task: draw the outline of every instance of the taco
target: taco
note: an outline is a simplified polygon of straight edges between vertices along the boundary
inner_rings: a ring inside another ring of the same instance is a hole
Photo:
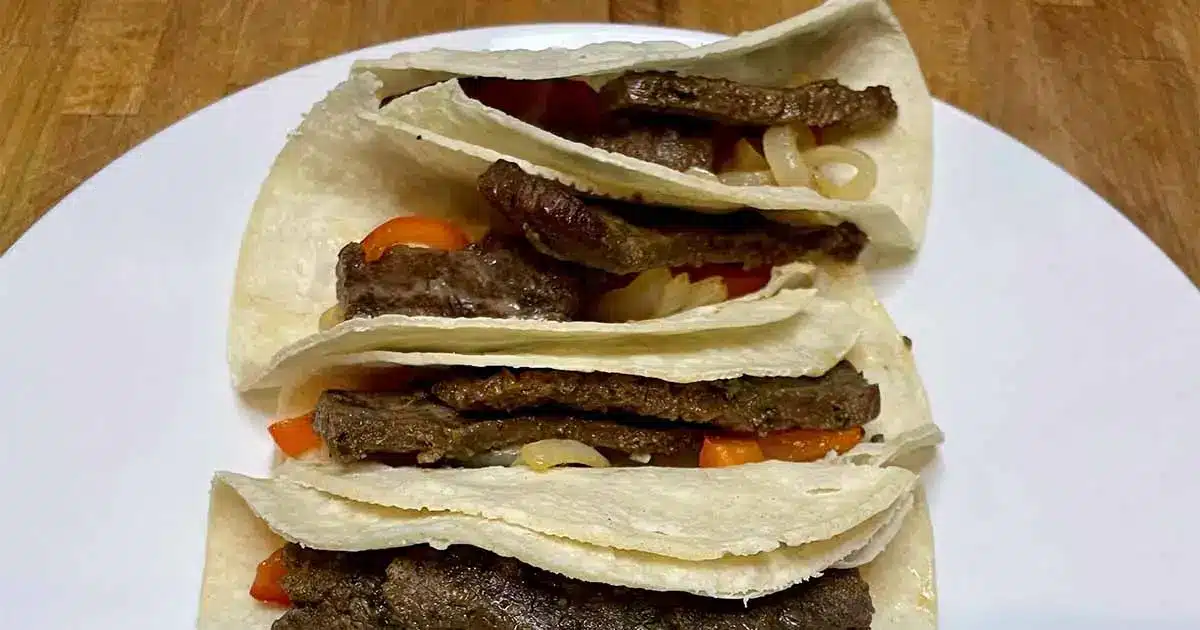
[[[559,464],[683,466],[719,466],[769,459],[810,461],[831,456],[859,463],[884,464],[941,442],[906,340],[898,333],[855,266],[815,270],[809,280],[814,286],[802,313],[774,324],[700,334],[667,336],[653,343],[644,337],[593,344],[588,339],[547,342],[510,351],[481,353],[373,351],[353,352],[339,337],[328,340],[315,355],[301,353],[276,368],[281,387],[273,430],[282,451],[296,457],[315,450],[322,460],[345,463],[368,460],[404,465],[453,466],[507,465],[536,459],[543,468]]]
[[[715,471],[701,477],[669,470],[560,470],[545,474],[501,468],[501,475],[423,473],[411,483],[403,508],[359,503],[281,479],[261,480],[221,472],[214,483],[199,624],[200,629],[417,628],[795,628],[934,628],[936,612],[928,517],[913,475],[900,469],[772,463]],[[647,486],[673,489],[659,494],[644,492]]]
[[[931,99],[914,54],[896,18],[884,0],[833,0],[808,12],[769,27],[695,49],[660,43],[594,45],[572,50],[474,52],[435,50],[400,54],[386,60],[358,61],[356,69],[376,75],[383,81],[384,115],[445,136],[578,175],[608,194],[654,204],[713,210],[748,208],[779,211],[791,221],[859,227],[876,246],[911,250],[921,243],[928,208],[932,162]],[[838,169],[854,171],[849,178],[837,174]]]
[[[660,342],[665,336],[707,333],[779,322],[801,312],[803,297],[794,293],[809,265],[856,260],[869,237],[906,233],[923,220],[925,194],[905,192],[904,199],[920,201],[910,220],[874,201],[848,203],[842,215],[788,187],[773,187],[766,197],[723,197],[706,187],[680,189],[668,179],[614,177],[604,166],[521,150],[521,143],[495,150],[472,134],[413,115],[392,115],[429,94],[420,89],[379,109],[382,95],[416,77],[445,76],[404,67],[397,59],[372,70],[366,65],[313,109],[279,155],[259,195],[243,240],[231,313],[229,357],[235,383],[241,390],[279,385],[278,365],[306,356],[371,350],[493,352],[569,339]],[[870,5],[856,2],[809,23],[806,18],[775,27],[779,37],[684,53],[677,59],[726,59],[730,68],[766,64],[768,50],[790,51],[822,24],[842,24],[842,15],[864,17]],[[640,59],[660,48],[623,44],[587,51],[609,59],[605,73],[621,66],[618,58]],[[921,135],[902,114],[883,131],[854,136],[859,139]],[[922,168],[920,156],[898,160]],[[488,57],[467,55],[472,68]],[[736,188],[740,196],[765,187]],[[769,211],[771,221],[746,207]],[[495,52],[501,65],[514,58]]]

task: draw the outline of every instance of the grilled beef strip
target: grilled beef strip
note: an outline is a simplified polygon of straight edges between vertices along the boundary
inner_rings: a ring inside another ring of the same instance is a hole
[[[314,429],[322,437],[335,461],[348,462],[370,459],[387,461],[404,456],[414,456],[418,464],[434,464],[447,460],[462,462],[484,453],[547,439],[570,439],[601,449],[632,455],[668,456],[699,451],[704,435],[699,428],[656,425],[643,419],[625,419],[618,421],[580,417],[567,414],[536,414],[498,418],[469,418],[433,400],[424,392],[363,392],[328,390],[321,395],[314,412]]]
[[[273,624],[273,630],[696,630],[868,630],[874,613],[869,587],[856,570],[833,570],[787,590],[751,601],[715,599],[680,593],[654,592],[569,579],[474,547],[455,545],[441,552],[425,546],[366,552],[337,552],[310,550],[290,543],[283,554],[287,572],[282,583],[294,605]]]
[[[713,171],[715,167],[715,143],[711,129],[695,129],[696,125],[682,125],[674,126],[667,124],[637,123],[621,120],[597,132],[577,139],[591,146],[665,166],[681,172],[693,167]]]
[[[581,313],[583,285],[578,268],[540,255],[521,240],[491,235],[457,252],[402,246],[391,247],[377,261],[367,262],[362,244],[353,241],[339,252],[337,267],[337,296],[347,318],[372,317],[389,313],[450,317],[483,317],[539,319],[558,321],[574,319]]]
[[[501,159],[489,167],[479,179],[479,188],[486,200],[513,226],[519,229],[537,250],[549,256],[616,274],[629,274],[662,267],[699,266],[712,263],[740,263],[747,267],[783,264],[821,254],[843,262],[855,260],[867,241],[866,235],[853,224],[800,226],[772,222],[751,211],[716,217],[682,210],[657,208],[642,211],[642,218],[652,220],[649,215],[688,216],[689,227],[645,227],[632,223],[626,215],[638,212],[631,204],[587,199],[561,183],[526,173],[515,164]]]
[[[841,361],[821,377],[751,377],[690,383],[675,383],[641,376],[534,369],[508,369],[462,372],[434,384],[431,391],[442,402],[460,411],[514,411],[549,407],[588,412],[631,414],[656,419],[710,424],[729,431],[764,434],[773,431],[797,428],[836,430],[865,425],[880,413],[880,387],[869,382],[848,361]]]
[[[458,79],[466,95],[562,137],[681,171],[694,167],[715,170],[713,142],[719,125],[754,129],[759,136],[764,127],[797,122],[813,128],[839,128],[852,131],[878,128],[897,117],[897,105],[886,86],[873,86],[857,91],[832,80],[818,80],[802,86],[785,88],[748,85],[724,79],[677,75],[669,72],[630,72],[608,82],[596,93],[583,81],[568,79],[525,81],[477,77]]]
[[[731,125],[766,126],[794,123],[820,128],[835,126],[853,129],[865,129],[879,127],[896,117],[898,108],[887,86],[873,86],[854,91],[835,80],[822,80],[791,88],[752,86],[724,79],[677,75],[666,72],[634,72],[625,74],[605,84],[600,91],[601,106],[608,112],[639,112],[698,118]]]

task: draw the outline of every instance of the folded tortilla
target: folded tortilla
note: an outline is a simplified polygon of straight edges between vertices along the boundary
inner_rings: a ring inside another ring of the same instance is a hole
[[[521,50],[488,52],[433,50],[401,54],[385,60],[359,61],[354,68],[380,77],[384,95],[406,94],[383,108],[380,115],[570,174],[586,181],[584,188],[645,202],[713,210],[751,207],[766,210],[818,210],[853,222],[866,232],[875,248],[916,249],[922,241],[931,192],[932,156],[932,101],[916,57],[897,19],[884,0],[834,0],[777,24],[705,46],[690,48],[671,43],[603,43],[576,49]],[[625,72],[647,70],[723,78],[754,85],[785,86],[796,77],[834,78],[853,89],[882,84],[890,88],[898,106],[898,118],[881,132],[853,135],[838,143],[864,152],[878,164],[878,180],[874,192],[864,201],[833,200],[804,187],[733,186],[559,137],[473,100],[464,93],[455,78],[480,76],[513,79],[582,78],[596,85]]]
[[[425,544],[441,549],[457,543],[476,546],[567,577],[652,590],[673,590],[726,599],[745,599],[780,591],[836,566],[858,566],[869,558],[860,551],[870,549],[869,562],[862,567],[877,613],[872,628],[936,628],[931,536],[927,512],[912,475],[898,470],[835,465],[841,476],[818,470],[821,465],[763,464],[739,467],[752,477],[757,467],[794,484],[788,494],[757,495],[763,516],[752,510],[733,520],[724,508],[718,519],[708,504],[698,515],[653,508],[661,497],[619,491],[612,501],[632,500],[651,510],[648,520],[638,520],[635,504],[617,510],[604,526],[621,541],[624,533],[639,539],[652,534],[665,541],[672,532],[696,548],[759,539],[766,541],[772,533],[794,540],[828,536],[820,540],[774,548],[749,555],[724,554],[718,558],[699,561],[587,543],[512,524],[503,517],[483,518],[473,514],[512,510],[514,515],[539,513],[532,503],[515,502],[518,488],[509,488],[501,500],[471,495],[483,488],[432,471],[427,486],[442,484],[449,498],[409,502],[454,504],[455,510],[423,511],[380,507],[353,502],[283,480],[258,480],[222,472],[214,482],[199,623],[200,629],[269,628],[282,609],[258,603],[247,594],[257,563],[288,539],[318,549],[353,551]],[[871,508],[847,506],[833,477],[845,484],[867,487],[898,500],[874,514]],[[533,521],[540,529],[562,529],[552,514],[543,513]],[[717,501],[734,496],[718,482],[712,486]],[[694,503],[695,499],[668,497],[665,501],[679,508]],[[782,517],[788,507],[801,516],[802,525]],[[821,514],[833,514],[837,527],[822,523]],[[752,482],[744,495],[765,488]],[[652,527],[667,527],[669,532],[654,532]],[[820,480],[806,481],[814,473]]]
[[[334,271],[338,250],[392,217],[414,215],[451,219],[476,237],[488,228],[475,180],[491,163],[505,158],[530,173],[565,183],[585,193],[621,197],[631,184],[647,195],[663,194],[684,205],[726,208],[747,204],[766,209],[823,209],[873,227],[875,242],[915,247],[923,230],[929,175],[929,98],[906,41],[882,2],[838,1],[784,23],[713,46],[689,50],[678,45],[614,43],[572,51],[497,53],[449,53],[441,50],[364,66],[312,108],[276,159],[256,201],[243,238],[231,307],[228,355],[234,384],[243,390],[280,385],[280,366],[290,362],[312,367],[312,357],[381,349],[410,352],[479,352],[569,337],[585,343],[723,330],[781,321],[801,309],[802,297],[785,292],[804,274],[805,265],[781,267],[769,287],[744,298],[655,321],[632,324],[391,316],[346,322],[323,334],[317,332],[321,313],[336,303]],[[901,104],[901,118],[885,132],[861,137],[852,142],[882,164],[876,198],[862,203],[837,202],[838,210],[802,191],[758,188],[725,191],[725,199],[697,182],[673,183],[672,178],[614,170],[595,160],[565,161],[557,154],[530,153],[536,160],[522,159],[514,147],[490,148],[475,133],[466,141],[379,111],[379,94],[399,86],[428,84],[454,76],[448,69],[482,75],[489,66],[505,76],[543,56],[552,61],[532,64],[549,77],[549,66],[598,75],[646,64],[695,69],[746,79],[800,59],[813,64],[793,70],[834,74],[846,81],[873,81],[881,71]]]

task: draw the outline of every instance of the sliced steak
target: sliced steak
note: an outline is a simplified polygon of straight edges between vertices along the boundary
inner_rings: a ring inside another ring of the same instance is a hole
[[[523,234],[537,250],[552,257],[617,274],[635,273],[659,267],[699,266],[712,263],[739,263],[749,267],[782,264],[820,254],[842,261],[854,261],[868,240],[854,224],[798,226],[771,222],[752,212],[741,212],[735,216],[713,217],[700,213],[669,209],[642,209],[642,214],[688,214],[693,227],[645,227],[633,224],[624,214],[631,214],[630,204],[589,200],[563,184],[523,172],[515,163],[497,160],[479,179],[479,188],[489,203]]]
[[[362,246],[356,242],[347,245],[339,252],[337,268],[337,297],[348,318],[376,316],[389,313],[449,317],[478,317],[571,320],[580,314],[583,288],[576,269],[537,253],[519,239],[488,238],[456,252],[403,246],[390,247],[377,261],[367,262]]]
[[[396,628],[391,622],[391,614],[387,607],[383,588],[386,578],[386,570],[395,555],[389,551],[375,551],[347,553],[307,550],[293,543],[284,548],[284,561],[287,572],[281,581],[294,607],[272,624],[272,630],[380,630]]]
[[[702,430],[675,426],[656,426],[632,419],[628,423],[563,415],[537,415],[484,419],[466,418],[451,408],[435,402],[424,392],[393,393],[328,390],[322,394],[314,411],[314,428],[323,439],[335,461],[350,462],[366,459],[388,459],[399,456],[415,456],[418,463],[431,464],[442,460],[465,461],[479,454],[547,439],[570,439],[598,448],[634,455],[668,456],[698,451],[703,439]]]
[[[712,171],[714,167],[714,140],[711,128],[703,129],[692,129],[687,126],[672,126],[661,124],[645,124],[622,121],[581,140],[594,147],[662,165],[681,172],[694,167]]]
[[[610,112],[638,112],[693,117],[731,125],[762,126],[796,123],[819,128],[834,126],[861,129],[881,126],[897,116],[897,105],[886,86],[872,86],[862,90],[853,90],[834,80],[822,80],[791,88],[753,86],[722,79],[678,75],[664,72],[636,72],[625,74],[605,84],[600,91],[601,107]]]
[[[477,548],[456,545],[440,552],[423,545],[379,552],[350,553],[307,550],[291,543],[284,554],[290,570],[283,584],[296,606],[273,624],[276,630],[660,630],[867,630],[875,613],[869,587],[856,570],[835,570],[784,591],[750,601],[714,599],[679,593],[647,591],[568,579]],[[384,568],[380,558],[391,557]],[[318,592],[326,597],[312,599]]]
[[[879,386],[869,383],[850,363],[843,360],[821,377],[753,377],[690,383],[677,383],[630,375],[531,369],[507,369],[458,375],[436,383],[431,390],[442,402],[461,411],[511,411],[550,407],[592,412],[632,414],[666,420],[711,424],[730,431],[763,433],[796,428],[837,430],[860,426],[873,420],[880,412]]]

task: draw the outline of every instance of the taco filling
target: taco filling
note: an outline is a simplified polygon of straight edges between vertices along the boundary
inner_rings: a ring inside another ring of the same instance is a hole
[[[621,628],[780,630],[798,628],[813,630],[849,630],[870,627],[874,611],[869,588],[856,569],[833,571],[783,591],[749,601],[716,599],[682,593],[649,591],[574,580],[469,546],[455,545],[441,551],[423,545],[378,551],[346,552],[319,551],[288,543],[260,566],[251,594],[259,600],[292,607],[271,625],[274,630],[323,630],[331,628],[464,630],[490,628],[516,629]]]
[[[808,187],[829,198],[862,201],[874,190],[877,167],[868,155],[838,144],[845,137],[878,131],[896,120],[899,108],[887,86],[871,86],[856,91],[832,79],[810,81],[791,88],[751,85],[720,78],[645,71],[624,73],[595,89],[581,79],[522,80],[476,77],[459,79],[463,92],[477,101],[558,136],[597,148],[733,185]],[[835,165],[851,165],[856,172],[841,182],[828,171]]]
[[[367,381],[358,389],[330,389],[320,392],[312,413],[278,422],[270,428],[283,452],[297,456],[316,449],[340,464],[368,460],[394,465],[457,466],[523,465],[542,470],[565,464],[595,467],[648,465],[718,467],[773,459],[798,462],[819,460],[831,452],[844,453],[864,439],[864,425],[880,415],[880,390],[845,360],[820,377],[753,377],[690,383],[675,383],[638,376],[539,369],[483,369],[459,368],[410,373],[408,383],[375,387]]]
[[[866,245],[866,236],[852,223],[797,225],[772,222],[750,209],[719,216],[669,208],[648,208],[629,203],[587,197],[560,183],[529,174],[512,162],[497,161],[479,177],[478,188],[496,215],[496,227],[474,244],[455,224],[424,217],[397,217],[378,227],[359,242],[348,243],[339,253],[337,264],[337,305],[322,321],[322,329],[353,318],[395,314],[422,316],[514,318],[556,321],[591,320],[616,322],[655,318],[753,293],[767,284],[773,267],[801,260],[853,261]]]

